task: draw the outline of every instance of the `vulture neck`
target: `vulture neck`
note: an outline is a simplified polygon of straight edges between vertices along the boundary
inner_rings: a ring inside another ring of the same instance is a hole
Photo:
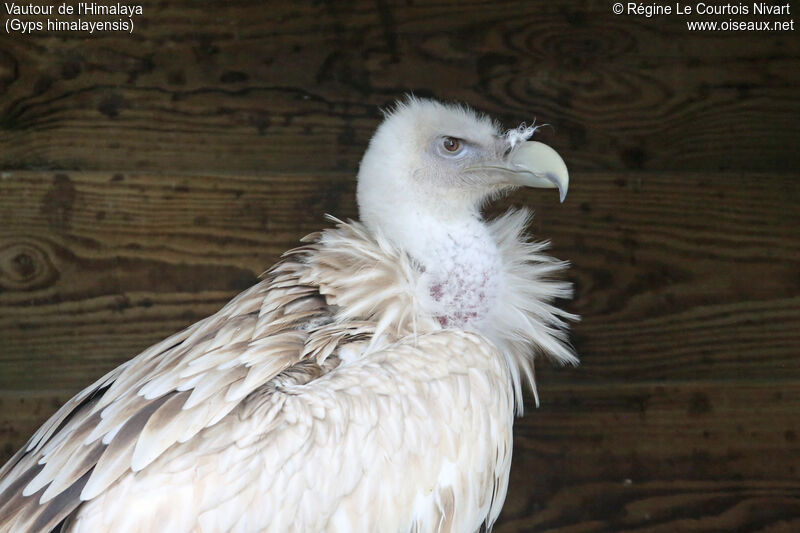
[[[423,304],[443,327],[458,327],[481,331],[496,301],[501,284],[502,263],[497,244],[477,209],[460,213],[434,214],[410,213],[392,226],[384,228],[384,234],[417,263],[422,274],[421,281]]]
[[[522,383],[529,383],[535,392],[533,377],[533,353],[543,353],[562,363],[577,364],[577,359],[566,341],[566,321],[578,318],[551,305],[554,299],[571,297],[571,284],[553,277],[567,266],[545,254],[546,243],[530,243],[525,230],[530,215],[527,210],[513,210],[487,223],[477,214],[446,221],[432,215],[409,215],[393,203],[390,209],[369,209],[370,203],[360,205],[363,223],[341,223],[317,236],[318,243],[301,249],[309,252],[304,262],[308,272],[300,279],[301,285],[315,285],[337,306],[337,321],[356,320],[376,323],[376,331],[393,333],[386,341],[445,328],[461,328],[481,334],[498,348],[510,368],[518,411],[522,409]]]

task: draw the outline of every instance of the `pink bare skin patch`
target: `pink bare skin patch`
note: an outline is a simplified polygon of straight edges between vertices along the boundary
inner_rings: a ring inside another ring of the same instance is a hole
[[[436,304],[436,319],[442,327],[464,327],[477,322],[488,314],[499,288],[499,267],[492,256],[482,254],[478,255],[470,253],[472,250],[460,246],[453,249],[446,268],[428,288],[430,296]]]

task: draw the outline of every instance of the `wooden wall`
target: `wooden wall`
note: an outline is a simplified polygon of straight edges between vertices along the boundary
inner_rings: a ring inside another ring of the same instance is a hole
[[[508,202],[536,207],[535,235],[552,240],[555,256],[570,260],[578,297],[566,307],[583,315],[572,336],[584,364],[575,370],[539,366],[541,405],[517,423],[512,484],[498,531],[800,531],[800,149],[800,43],[796,32],[688,32],[683,17],[613,16],[610,2],[479,1],[439,2],[143,0],[134,34],[36,34],[27,36],[0,34],[0,463],[7,458],[66,399],[100,375],[152,343],[218,309],[303,235],[324,225],[323,213],[355,218],[354,170],[384,106],[407,91],[470,103],[512,125],[535,118],[551,125],[539,137],[561,151],[572,171],[570,193],[562,206],[548,190],[517,193]]]

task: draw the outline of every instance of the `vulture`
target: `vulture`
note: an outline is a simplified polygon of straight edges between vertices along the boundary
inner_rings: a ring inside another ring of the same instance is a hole
[[[568,324],[577,317],[557,307],[557,299],[571,297],[571,285],[562,279],[566,264],[544,253],[548,243],[532,242],[525,232],[531,214],[520,208],[488,221],[481,213],[486,202],[517,187],[556,188],[563,202],[569,182],[565,162],[551,147],[530,140],[537,127],[523,125],[505,132],[498,122],[466,106],[409,96],[387,111],[360,163],[356,184],[360,221],[331,220],[331,227],[310,235],[273,265],[257,284],[235,297],[215,314],[154,345],[97,380],[58,410],[0,470],[0,532],[364,532],[474,532],[491,530],[506,498],[512,454],[512,420],[522,412],[524,387],[535,391],[533,357],[544,356],[564,365],[578,363],[568,337]]]

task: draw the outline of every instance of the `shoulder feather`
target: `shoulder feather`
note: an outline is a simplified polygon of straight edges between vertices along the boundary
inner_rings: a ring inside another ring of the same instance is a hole
[[[350,266],[340,253],[328,252],[329,245],[344,246],[357,235],[329,237],[340,229],[314,236],[309,244],[289,252],[265,275],[265,279],[232,300],[217,313],[156,344],[114,370],[71,399],[39,429],[24,447],[0,471],[0,531],[26,531],[35,524],[54,527],[85,501],[97,497],[127,472],[143,470],[174,444],[189,441],[230,414],[251,393],[305,359],[325,361],[340,343],[374,333],[374,329],[365,322],[344,325],[344,319],[335,315],[340,308],[330,301],[338,299],[337,270]],[[361,255],[370,254],[358,237]]]

